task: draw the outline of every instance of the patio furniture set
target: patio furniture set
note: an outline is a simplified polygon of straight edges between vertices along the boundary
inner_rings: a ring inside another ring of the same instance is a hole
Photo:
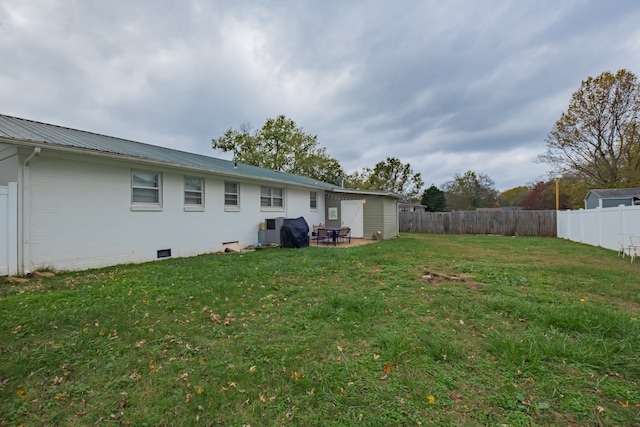
[[[324,243],[328,244],[331,243],[335,246],[340,243],[347,242],[351,242],[351,231],[349,227],[333,228],[327,228],[313,225],[312,238],[317,244]]]

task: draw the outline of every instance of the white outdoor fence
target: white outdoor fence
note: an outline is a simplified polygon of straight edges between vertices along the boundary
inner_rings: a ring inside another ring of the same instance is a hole
[[[17,273],[17,183],[9,183],[8,186],[0,186],[0,276],[13,275]]]
[[[629,236],[640,236],[640,206],[618,206],[620,207],[588,209],[573,211],[557,211],[557,237],[614,250],[619,250],[621,246],[628,247],[630,243]]]

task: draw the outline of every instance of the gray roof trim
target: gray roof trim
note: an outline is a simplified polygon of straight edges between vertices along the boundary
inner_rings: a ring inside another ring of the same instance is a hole
[[[623,188],[621,189],[594,189],[589,191],[585,197],[585,200],[592,194],[599,199],[610,199],[630,197],[640,197],[640,188]]]
[[[366,190],[354,189],[338,187],[327,191],[330,191],[336,193],[342,193],[353,194],[366,195],[383,196],[390,197],[402,200],[403,196],[396,193],[383,191],[371,190]]]
[[[238,164],[238,170],[233,172],[213,171],[205,168],[180,165],[159,161],[142,158],[134,158],[115,153],[103,152],[97,153],[93,152],[87,153],[86,150],[73,147],[63,147],[46,143],[38,142],[23,142],[0,137],[0,143],[8,143],[14,145],[26,147],[39,147],[45,149],[85,155],[92,155],[104,158],[110,158],[118,160],[133,161],[147,165],[156,166],[187,171],[203,173],[205,172],[232,179],[246,179],[254,181],[258,178],[244,174],[240,170],[244,165]],[[267,178],[260,178],[260,181],[283,184],[282,180]],[[295,184],[299,186],[318,189],[318,185],[313,185]]]
[[[51,149],[128,160],[194,171],[206,172],[241,179],[256,180],[281,184],[285,184],[329,191],[340,187],[310,178],[206,156],[103,135],[4,115],[0,115],[0,142],[18,145]]]

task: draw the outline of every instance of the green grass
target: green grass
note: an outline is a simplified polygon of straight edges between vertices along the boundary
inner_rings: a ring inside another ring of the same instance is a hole
[[[461,426],[602,425],[638,425],[640,421],[640,264],[617,257],[615,252],[556,239],[482,236],[404,235],[399,239],[350,248],[266,249],[244,254],[218,254],[64,274],[17,284],[0,277],[0,425],[221,425],[225,426],[314,425],[332,426],[445,425]]]

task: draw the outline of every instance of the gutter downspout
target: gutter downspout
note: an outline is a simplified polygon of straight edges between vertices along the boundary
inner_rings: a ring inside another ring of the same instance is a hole
[[[23,163],[22,168],[21,202],[21,213],[20,217],[22,223],[20,228],[21,232],[21,237],[20,241],[21,245],[21,259],[19,263],[19,273],[26,275],[30,275],[30,271],[28,267],[30,260],[30,252],[29,248],[30,240],[30,181],[29,166],[32,160],[41,153],[41,147],[35,147],[33,152],[27,158]]]

